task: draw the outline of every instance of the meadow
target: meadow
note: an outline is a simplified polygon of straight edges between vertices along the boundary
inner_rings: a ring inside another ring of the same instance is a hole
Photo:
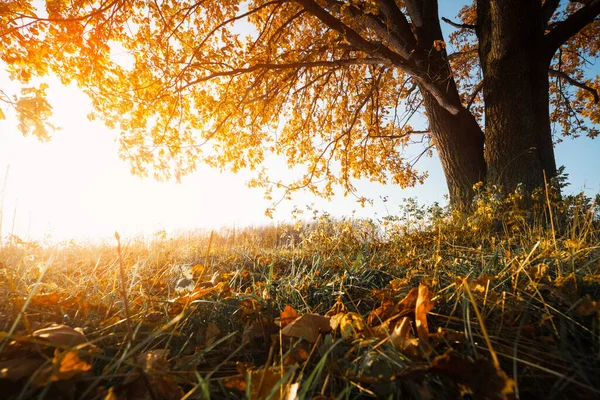
[[[0,251],[0,392],[5,399],[291,399],[338,399],[383,398],[429,399],[600,398],[600,201],[580,195],[560,198],[548,189],[529,202],[516,193],[503,199],[495,193],[480,193],[472,215],[459,215],[437,205],[425,207],[407,200],[403,214],[378,220],[336,219],[316,211],[301,216],[297,223],[190,233],[172,237],[161,231],[150,238],[118,238],[99,245],[68,242],[50,246],[10,237]]]

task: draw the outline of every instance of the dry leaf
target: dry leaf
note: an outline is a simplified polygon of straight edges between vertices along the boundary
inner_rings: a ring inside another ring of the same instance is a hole
[[[342,337],[346,338],[351,336],[356,337],[363,334],[363,332],[367,330],[367,326],[364,321],[360,314],[352,312],[347,312],[342,318],[340,322],[340,330]]]
[[[169,364],[167,360],[169,353],[169,349],[153,349],[140,354],[136,359],[137,364],[141,365],[144,370],[149,371],[153,370],[158,371],[165,371],[169,370]]]
[[[207,347],[211,346],[216,340],[219,336],[221,332],[214,322],[210,322],[207,326],[205,331],[204,342],[204,346]]]
[[[282,335],[291,337],[302,338],[311,343],[315,343],[321,333],[326,333],[331,331],[330,318],[314,314],[305,314],[287,325],[281,330]]]
[[[413,287],[409,292],[404,299],[399,302],[397,307],[400,314],[404,314],[407,312],[411,312],[415,310],[418,294],[418,289]]]
[[[46,361],[42,359],[32,359],[27,358],[23,359],[13,359],[4,361],[0,361],[0,379],[7,379],[13,381],[15,381],[32,376]]]
[[[596,314],[600,309],[600,304],[596,301],[592,301],[589,295],[587,295],[580,300],[577,306],[573,311],[573,315],[580,317],[588,317]]]
[[[247,383],[246,374],[250,374],[250,400],[261,400],[266,399],[279,382],[286,372],[279,367],[272,367],[267,369],[263,368],[256,370],[248,370],[245,374],[241,374],[229,377],[223,379],[223,383],[225,387],[243,392],[247,390]],[[282,390],[277,390],[270,398],[274,400],[285,399],[289,399],[288,393],[292,393],[291,386],[284,382],[280,388]]]
[[[390,337],[391,342],[395,348],[400,350],[404,350],[407,342],[410,336],[410,321],[409,317],[404,317],[400,323],[396,325]]]
[[[275,331],[277,327],[271,318],[267,316],[263,315],[257,315],[256,317],[248,321],[245,327],[244,331],[242,335],[242,343],[246,344],[251,343],[255,340],[261,340],[268,341],[270,337],[271,333]]]
[[[422,345],[427,349],[429,346],[428,339],[429,335],[427,319],[427,315],[432,309],[434,305],[432,301],[431,302],[432,294],[426,285],[419,285],[418,292],[418,297],[416,301],[415,312],[415,316],[417,333]]]
[[[279,320],[275,322],[277,325],[283,328],[284,327],[299,317],[298,313],[297,313],[291,306],[287,305],[284,307],[284,311],[281,312]]]
[[[387,299],[382,300],[381,306],[374,310],[370,312],[366,322],[371,326],[375,325],[380,324],[396,314],[398,309],[394,303],[391,299],[387,298]]]
[[[33,337],[43,339],[49,341],[51,344],[62,347],[74,347],[88,342],[85,336],[80,331],[65,325],[52,325],[52,326],[34,331],[32,335]]]
[[[439,372],[453,379],[470,391],[475,399],[482,399],[505,400],[512,399],[514,394],[515,382],[507,376],[505,372],[495,367],[489,360],[481,359],[474,361],[456,352],[451,351],[434,359],[430,368],[430,372]]]
[[[68,380],[75,376],[91,369],[91,365],[80,359],[78,353],[73,351],[61,352],[56,348],[54,356],[53,365],[59,365],[58,372],[53,375],[51,379],[53,381]]]

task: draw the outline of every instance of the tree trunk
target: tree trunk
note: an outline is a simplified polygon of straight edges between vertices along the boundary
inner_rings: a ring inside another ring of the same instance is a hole
[[[486,180],[486,164],[484,158],[484,135],[472,114],[462,107],[460,114],[453,115],[443,108],[424,88],[421,92],[424,98],[424,104],[427,111],[429,122],[429,127],[436,144],[448,187],[450,198],[450,202],[453,207],[465,210],[469,208],[474,195],[473,186],[477,183]]]
[[[444,95],[446,103],[452,104],[459,110],[458,114],[452,114],[424,87],[423,82],[417,82],[420,92],[423,97],[429,123],[429,129],[436,144],[448,187],[450,198],[450,203],[453,207],[465,210],[469,208],[474,195],[473,187],[477,182],[485,181],[486,173],[486,165],[484,157],[484,135],[473,115],[462,106],[459,93],[449,64],[446,49],[437,47],[435,42],[443,42],[443,38],[436,1],[420,1],[410,7],[411,17],[420,20],[414,27],[417,39],[416,48],[411,57],[419,69],[427,72],[427,83],[437,86]]]
[[[485,101],[485,154],[487,165],[487,184],[500,185],[505,193],[513,191],[520,183],[528,193],[544,185],[544,174],[548,179],[556,175],[556,169],[549,116],[549,101],[548,71],[550,60],[543,52],[544,24],[541,11],[541,0],[478,0],[477,9],[478,13],[477,32],[479,39],[479,54],[484,80],[483,93]]]

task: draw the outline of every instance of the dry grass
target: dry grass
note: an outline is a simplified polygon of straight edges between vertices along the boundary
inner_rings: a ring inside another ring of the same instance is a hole
[[[311,223],[196,233],[170,238],[161,232],[152,238],[123,240],[120,255],[115,243],[80,246],[73,242],[49,248],[13,240],[0,251],[0,388],[7,398],[123,399],[200,398],[279,398],[283,393],[297,391],[298,398],[358,398],[362,397],[443,398],[477,397],[500,398],[596,398],[600,396],[600,228],[599,206],[580,195],[560,201],[544,193],[530,202],[515,194],[505,199],[483,192],[471,217],[462,217],[437,207],[423,208],[409,201],[404,215],[379,221],[347,219],[338,220],[316,213]],[[354,315],[349,333],[342,325],[313,343],[298,340],[293,346],[272,321],[289,305],[299,314]],[[429,288],[434,306],[427,316],[429,338],[417,337],[419,317],[411,311],[406,339],[417,345],[403,347],[381,335],[383,315],[390,316],[389,337],[394,330],[399,305],[420,284]],[[36,332],[54,323],[82,330],[86,338],[73,352],[55,332],[45,341]],[[512,378],[516,383],[513,394],[503,393]],[[78,354],[77,362],[67,363],[68,354]],[[21,376],[18,368],[33,365]],[[121,262],[125,275],[118,274]]]

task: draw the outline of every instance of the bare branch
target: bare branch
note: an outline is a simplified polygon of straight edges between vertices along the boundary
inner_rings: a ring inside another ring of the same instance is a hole
[[[431,134],[431,130],[412,130],[400,135],[368,135],[369,138],[391,139],[400,139],[411,135],[416,134],[426,135]]]
[[[448,24],[456,28],[461,29],[469,29],[474,30],[478,27],[476,25],[468,24],[462,24],[456,23],[445,17],[442,17],[441,19]]]
[[[467,101],[466,109],[469,110],[477,97],[478,93],[483,89],[483,80],[476,85],[472,93],[468,102]]]
[[[545,35],[546,45],[548,53],[548,56],[552,56],[561,45],[562,45],[587,25],[595,20],[600,14],[600,0],[591,0],[583,7],[572,14],[565,20],[556,24],[554,28],[549,33]]]
[[[580,88],[589,92],[593,95],[594,99],[594,103],[600,103],[600,97],[598,91],[594,88],[584,83],[578,81],[574,79],[564,72],[562,71],[550,69],[549,72],[550,75],[558,77],[566,81],[572,85]]]

